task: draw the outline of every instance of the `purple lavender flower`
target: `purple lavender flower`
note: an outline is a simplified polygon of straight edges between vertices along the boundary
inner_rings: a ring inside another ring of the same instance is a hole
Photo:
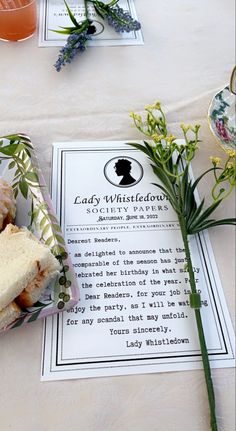
[[[106,17],[108,24],[112,26],[115,30],[117,33],[126,32],[136,31],[140,29],[141,25],[138,21],[133,19],[131,15],[126,11],[117,5],[116,6],[109,10],[107,15]]]
[[[70,63],[79,52],[83,52],[86,48],[87,41],[91,39],[91,35],[89,34],[87,30],[80,33],[73,33],[68,36],[66,45],[60,50],[58,59],[54,65],[54,66],[58,72],[61,70],[62,66],[64,66],[68,63]]]
[[[129,12],[118,6],[118,0],[112,0],[107,4],[99,0],[84,0],[86,18],[82,22],[78,22],[67,4],[66,0],[64,0],[65,5],[70,19],[73,24],[73,27],[60,27],[60,30],[52,30],[54,32],[68,36],[66,44],[59,52],[58,58],[54,66],[59,73],[62,67],[71,62],[78,53],[83,52],[86,48],[87,43],[91,38],[92,34],[96,33],[96,28],[89,16],[88,9],[88,2],[92,3],[98,15],[107,20],[108,24],[112,26],[118,33],[136,31],[140,29],[141,25],[137,20],[133,19]]]
[[[125,10],[119,6],[117,4],[113,6],[109,4],[105,4],[101,1],[95,0],[93,3],[96,11],[102,18],[107,20],[108,24],[112,26],[117,33],[136,31],[141,29],[141,25],[138,21],[133,19],[129,12]]]
[[[82,22],[78,22],[67,4],[66,0],[64,0],[65,5],[70,19],[73,24],[73,27],[64,27],[60,26],[61,30],[51,30],[57,33],[65,35],[68,35],[67,41],[65,46],[59,51],[59,56],[54,66],[59,73],[62,67],[71,62],[76,55],[80,52],[83,52],[86,48],[87,41],[91,39],[91,35],[96,32],[96,28],[88,17],[87,0],[85,0],[85,12],[86,18]]]

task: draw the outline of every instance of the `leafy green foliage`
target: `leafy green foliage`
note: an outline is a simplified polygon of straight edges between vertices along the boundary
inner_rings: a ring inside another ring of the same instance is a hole
[[[194,157],[199,143],[198,134],[200,126],[189,126],[181,125],[184,136],[185,144],[180,146],[173,135],[168,135],[166,120],[160,102],[146,106],[146,117],[144,121],[141,116],[134,113],[130,113],[138,130],[150,138],[150,143],[145,140],[143,144],[131,143],[131,146],[141,151],[149,158],[151,166],[155,175],[159,181],[155,185],[165,194],[178,217],[186,258],[186,267],[189,275],[190,293],[190,306],[194,309],[199,338],[211,417],[211,431],[217,431],[217,423],[215,411],[215,400],[209,360],[200,311],[201,303],[201,298],[196,286],[188,238],[189,235],[197,234],[207,228],[230,224],[236,224],[235,218],[217,220],[209,218],[234,188],[236,180],[235,151],[228,151],[228,158],[222,168],[219,167],[220,159],[215,157],[211,158],[213,166],[203,173],[193,182],[189,174],[190,164]],[[205,176],[210,172],[214,175],[215,183],[211,191],[212,201],[209,206],[206,206],[204,197],[199,204],[196,199],[196,187]]]
[[[157,101],[154,105],[149,105],[145,108],[147,113],[144,121],[139,114],[130,113],[136,126],[140,131],[151,139],[151,142],[144,141],[143,144],[135,143],[131,143],[130,145],[146,154],[151,162],[151,166],[155,175],[160,181],[154,184],[167,196],[173,208],[179,217],[184,217],[186,224],[187,234],[195,234],[200,232],[205,229],[220,225],[231,224],[235,224],[236,220],[232,218],[217,220],[209,218],[221,203],[224,198],[233,190],[236,182],[235,151],[229,151],[227,160],[222,168],[218,167],[220,160],[217,158],[211,158],[213,166],[203,173],[192,183],[189,173],[190,163],[195,156],[199,144],[198,134],[200,126],[187,126],[181,125],[184,136],[185,144],[180,146],[173,135],[168,135],[166,120],[160,104]],[[210,172],[214,174],[215,183],[212,189],[212,202],[207,208],[204,198],[198,205],[195,196],[196,188],[200,181]],[[191,131],[191,137],[188,136]]]
[[[61,264],[64,279],[63,283],[58,281],[58,286],[60,286],[60,290],[66,294],[67,299],[69,295],[68,288],[71,284],[67,272],[68,265],[64,261],[68,257],[66,252],[64,239],[61,234],[61,229],[56,218],[52,212],[47,202],[42,200],[41,190],[45,186],[40,184],[40,180],[37,168],[33,162],[34,158],[34,150],[30,140],[27,136],[19,134],[20,135],[9,135],[0,138],[0,160],[9,160],[8,167],[13,173],[13,177],[12,186],[15,199],[20,195],[30,202],[30,210],[28,214],[30,219],[28,228],[32,231],[36,230],[41,232],[40,240],[46,245],[50,247],[51,251],[57,258]],[[15,323],[12,327],[18,327],[26,321],[30,322],[37,319],[43,308],[49,306],[52,302],[47,302],[44,304],[39,302],[34,305],[34,310],[26,310]],[[60,300],[60,307],[62,306],[61,299]]]

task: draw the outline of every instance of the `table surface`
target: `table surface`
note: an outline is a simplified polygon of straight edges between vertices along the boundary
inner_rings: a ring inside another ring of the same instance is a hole
[[[196,174],[209,166],[209,157],[213,155],[225,158],[225,154],[210,132],[207,121],[207,112],[212,96],[228,82],[235,61],[234,42],[234,0],[228,0],[158,0],[136,0],[136,9],[141,22],[145,42],[144,46],[108,47],[91,48],[72,64],[58,74],[52,66],[57,56],[58,48],[38,48],[37,35],[27,41],[19,43],[0,43],[0,135],[23,132],[29,135],[36,148],[46,182],[50,185],[52,142],[70,140],[106,140],[139,139],[140,135],[133,125],[129,115],[130,111],[142,113],[144,106],[157,100],[162,102],[172,132],[180,137],[179,123],[201,123],[201,143],[194,167]],[[38,321],[0,336],[0,418],[1,430],[22,431],[75,431],[79,429],[87,431],[143,431],[147,429],[155,431],[209,431],[208,403],[202,370],[179,372],[40,383],[40,370],[43,321]],[[226,299],[233,322],[235,318],[234,284],[235,276],[235,259],[234,228],[225,226],[209,232]],[[215,388],[219,431],[234,431],[234,369],[218,369],[212,371]],[[236,206],[232,194],[217,212],[217,217],[231,217]]]

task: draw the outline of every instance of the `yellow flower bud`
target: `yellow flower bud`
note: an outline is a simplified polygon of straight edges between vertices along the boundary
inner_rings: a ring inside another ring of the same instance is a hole
[[[150,111],[157,109],[155,110],[159,110],[161,109],[161,105],[159,101],[156,101],[154,104],[148,105],[145,106],[145,110],[150,110],[148,111],[152,110]]]
[[[164,137],[163,135],[154,134],[151,136],[154,142],[157,143],[161,141]]]
[[[154,105],[146,105],[145,108],[145,110],[150,111],[154,109]]]
[[[155,109],[160,110],[161,108],[161,103],[158,101],[156,101],[154,107],[155,105]]]
[[[230,150],[226,150],[226,152],[229,156],[230,157],[235,157],[236,155],[236,150],[232,150],[234,149]]]
[[[135,112],[130,112],[130,117],[139,122],[143,121],[142,120],[141,116],[137,114],[133,113]]]
[[[191,129],[191,125],[186,125],[183,123],[181,123],[180,126],[182,128],[183,132],[186,132],[184,133],[188,132],[189,129]]]
[[[197,133],[199,130],[201,126],[198,124],[194,125],[196,126],[190,126],[190,129],[195,133]]]
[[[219,166],[221,162],[221,159],[218,157],[210,157],[210,159],[212,162],[214,166]]]
[[[170,136],[165,138],[167,142],[171,143],[176,140],[176,137],[175,136],[171,134]]]

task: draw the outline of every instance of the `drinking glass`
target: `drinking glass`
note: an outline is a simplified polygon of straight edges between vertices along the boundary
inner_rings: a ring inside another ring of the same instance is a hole
[[[20,41],[28,38],[32,36],[36,30],[37,18],[37,4],[36,0],[0,0],[0,39],[7,41]]]

